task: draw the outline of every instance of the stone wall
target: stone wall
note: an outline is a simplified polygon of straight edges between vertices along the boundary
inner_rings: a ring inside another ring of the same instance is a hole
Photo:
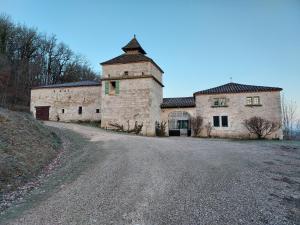
[[[151,96],[150,100],[151,102],[150,115],[151,125],[154,126],[150,129],[153,130],[155,130],[155,122],[160,122],[161,120],[161,109],[160,107],[162,103],[163,99],[163,89],[158,83],[153,80],[152,80]]]
[[[101,120],[101,114],[96,112],[97,108],[101,113],[101,86],[87,86],[85,87],[51,88],[32,89],[31,94],[31,104],[30,109],[34,116],[36,112],[35,107],[42,106],[50,106],[49,113],[49,120],[57,120],[57,115],[61,121],[86,120],[96,121]],[[82,105],[82,114],[78,114],[78,107]],[[65,109],[63,114],[62,109]]]
[[[204,120],[204,124],[210,123],[213,124],[213,116],[228,116],[228,127],[214,127],[212,131],[211,135],[217,137],[244,138],[254,137],[249,135],[249,131],[243,125],[244,120],[254,116],[258,116],[276,122],[281,123],[281,103],[280,92],[256,92],[254,93],[240,93],[232,94],[196,95],[196,114],[202,116]],[[246,98],[255,96],[260,96],[261,106],[246,106]],[[227,103],[227,107],[212,107],[214,98],[224,98],[225,96]],[[282,138],[282,131],[280,128],[277,132],[267,138]],[[206,136],[206,130],[204,129],[201,135]]]
[[[148,75],[152,75],[158,80],[162,83],[162,73],[150,62],[141,62],[137,63],[118,64],[110,65],[103,65],[103,73],[102,77],[105,78],[115,78],[125,76],[124,73],[126,71],[128,72],[128,76],[137,76]]]
[[[103,65],[102,69],[103,71],[103,85],[106,80],[104,79],[110,79],[108,82],[115,80],[119,80],[119,94],[105,94],[105,88],[102,89],[102,127],[111,129],[110,123],[117,123],[127,128],[129,123],[131,129],[134,125],[136,120],[139,124],[143,123],[143,127],[142,134],[150,136],[155,135],[155,121],[160,121],[160,105],[162,102],[162,86],[152,78],[155,77],[158,81],[162,82],[162,73],[150,62],[140,62],[138,63],[117,64],[111,65]],[[125,71],[127,71],[129,75],[124,75]],[[143,75],[152,75],[144,78]]]
[[[117,123],[124,126],[124,128],[127,128],[127,120],[132,129],[136,120],[139,124],[142,123],[144,124],[142,132],[145,135],[151,136],[155,134],[155,120],[159,118],[160,114],[158,104],[162,95],[162,90],[155,86],[159,84],[151,78],[142,78],[140,79],[125,79],[119,80],[119,94],[111,95],[105,95],[105,88],[103,88],[102,93],[102,109],[101,113],[102,117],[102,121],[101,126],[108,129],[114,128],[108,124],[113,123]]]
[[[180,111],[187,112],[191,117],[195,117],[196,115],[196,107],[191,107],[187,108],[165,108],[161,109],[161,121],[167,122],[167,135],[169,135],[169,131],[168,122],[169,118],[168,118],[170,113]]]

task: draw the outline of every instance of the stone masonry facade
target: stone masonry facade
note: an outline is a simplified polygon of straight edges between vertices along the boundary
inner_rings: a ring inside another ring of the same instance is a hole
[[[31,111],[37,119],[45,119],[68,122],[77,121],[101,121],[101,128],[112,129],[112,124],[117,124],[132,128],[136,122],[143,125],[142,135],[155,136],[156,122],[167,121],[167,135],[192,135],[191,118],[198,116],[203,117],[203,126],[200,136],[208,136],[205,127],[211,127],[211,136],[226,138],[253,138],[243,124],[244,120],[256,116],[264,118],[274,122],[281,123],[281,88],[238,84],[230,83],[194,93],[192,97],[174,98],[163,98],[163,70],[148,56],[135,37],[123,48],[124,54],[102,63],[102,76],[100,82],[92,81],[84,81],[71,83],[51,85],[33,88],[31,92]],[[266,138],[282,139],[282,130],[280,129]]]
[[[253,92],[243,93],[225,94],[203,95],[195,95],[196,107],[196,114],[202,116],[205,124],[209,123],[213,126],[211,136],[215,137],[234,138],[251,138],[248,131],[243,124],[244,120],[256,116],[267,119],[281,124],[281,104],[280,91],[274,92]],[[220,127],[214,127],[213,124],[214,123],[213,118],[215,116],[227,116],[228,120],[228,126],[223,127],[220,123]],[[253,97],[258,97],[260,102],[256,105],[251,104],[247,105],[247,98],[251,98]],[[282,139],[282,130],[280,129],[267,138]],[[226,102],[224,106],[214,106],[214,99],[226,99]],[[203,128],[201,135],[203,136],[207,136],[207,132]]]

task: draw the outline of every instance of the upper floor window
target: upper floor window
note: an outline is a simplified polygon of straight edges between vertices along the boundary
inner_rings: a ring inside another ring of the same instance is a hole
[[[213,102],[213,106],[216,107],[222,107],[226,106],[226,98],[214,98]]]
[[[253,104],[255,105],[259,105],[260,103],[260,97],[256,96],[257,97],[253,97]]]
[[[121,81],[117,80],[115,81],[106,81],[105,84],[105,95],[118,95],[119,93],[119,82]]]
[[[125,71],[124,74],[125,75],[127,76],[129,73],[128,71]]]
[[[246,100],[246,105],[251,106],[257,106],[261,105],[260,98],[259,96],[255,96],[253,97],[247,97]]]
[[[246,100],[246,104],[248,105],[252,105],[253,104],[252,101],[252,97],[247,97]]]
[[[79,106],[78,110],[78,114],[80,114],[81,116],[82,112],[82,106]]]

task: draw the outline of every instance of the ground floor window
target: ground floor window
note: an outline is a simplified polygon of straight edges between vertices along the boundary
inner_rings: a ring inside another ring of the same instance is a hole
[[[220,123],[219,116],[213,116],[213,123],[214,127],[219,127],[220,125]]]
[[[221,117],[222,121],[222,127],[228,127],[228,116],[223,116]]]
[[[228,116],[213,116],[213,126],[216,127],[220,127],[220,126],[224,127],[228,127]]]
[[[82,114],[82,106],[79,106],[78,110],[78,114]]]
[[[100,109],[96,109],[96,113],[100,113]]]

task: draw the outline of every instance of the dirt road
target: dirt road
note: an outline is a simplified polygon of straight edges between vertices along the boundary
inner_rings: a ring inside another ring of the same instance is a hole
[[[212,140],[191,138],[156,138],[117,134],[90,127],[72,124],[48,122],[48,125],[68,130],[62,132],[74,132],[87,139],[82,148],[81,160],[72,161],[73,168],[63,170],[65,176],[80,167],[82,162],[86,162],[84,169],[78,169],[78,174],[72,179],[59,185],[46,197],[30,205],[27,210],[15,214],[8,224],[47,224],[51,225],[62,224],[115,224],[119,225],[130,224],[148,225],[175,224],[189,225],[194,224],[205,224],[209,225],[220,224],[270,224],[274,225],[295,224],[299,223],[299,214],[300,152],[299,148],[286,146],[280,143],[270,142]],[[83,159],[92,156],[89,162]],[[73,156],[76,160],[80,156]]]

